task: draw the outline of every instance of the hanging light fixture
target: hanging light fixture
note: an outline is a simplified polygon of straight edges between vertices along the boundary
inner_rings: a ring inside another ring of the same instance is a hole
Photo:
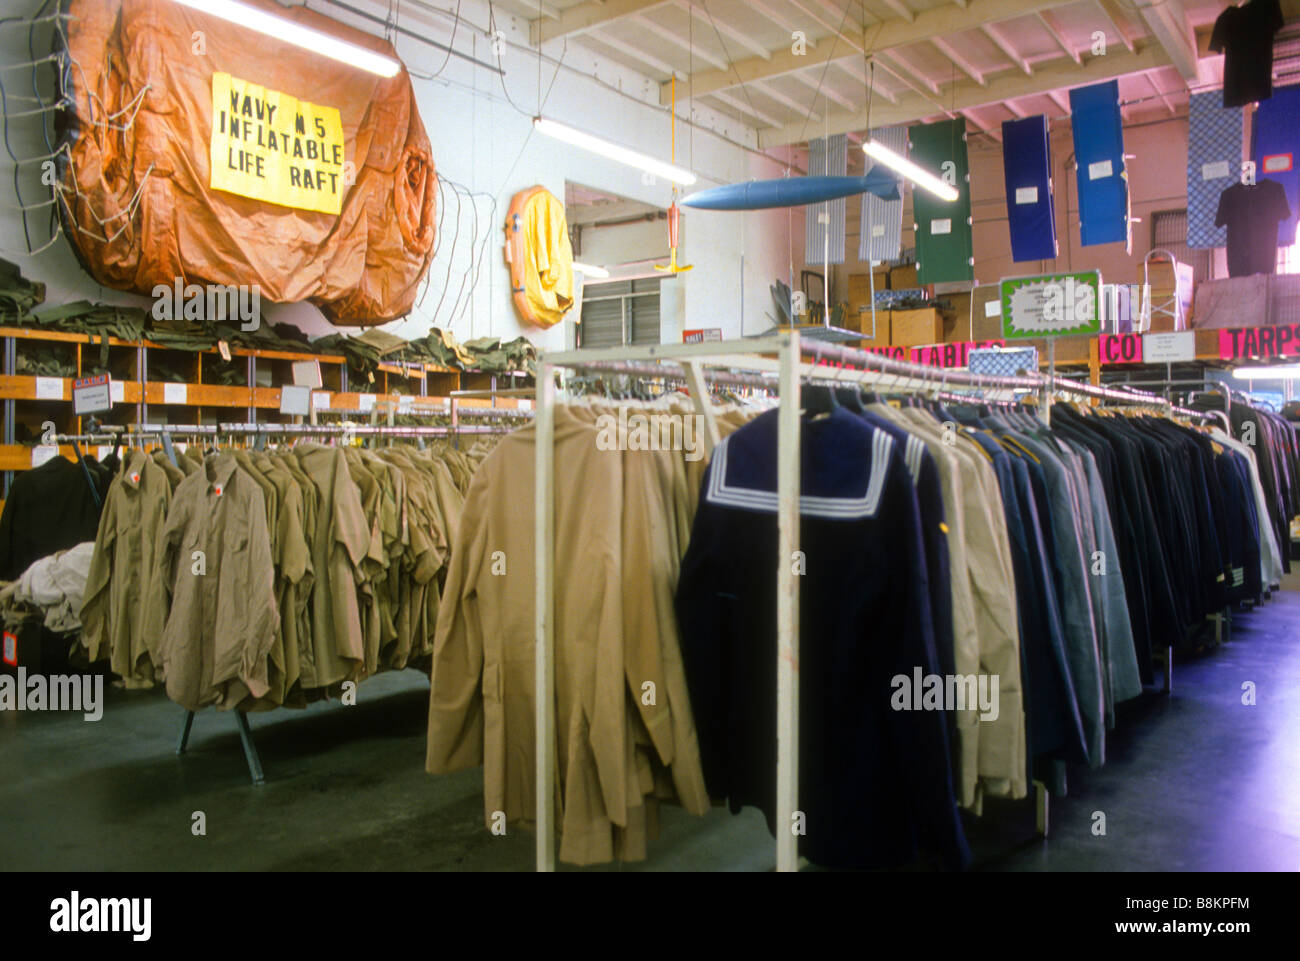
[[[664,162],[560,123],[538,116],[533,119],[534,127],[538,132],[608,158],[642,170],[675,183],[686,185],[694,184],[698,178],[693,172],[669,163]]]
[[[247,28],[347,65],[387,78],[395,76],[401,69],[401,64],[396,60],[373,51],[236,0],[174,0],[179,4]]]
[[[1291,364],[1287,365],[1238,366],[1231,371],[1235,379],[1287,380],[1293,380],[1300,379],[1300,364]]]
[[[869,140],[863,144],[864,152],[877,161],[894,170],[918,186],[932,193],[944,201],[952,202],[957,200],[960,195],[957,189],[880,143],[873,140]]]

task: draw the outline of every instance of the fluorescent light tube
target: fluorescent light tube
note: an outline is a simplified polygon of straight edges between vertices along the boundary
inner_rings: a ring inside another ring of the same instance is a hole
[[[586,277],[595,278],[607,278],[611,275],[608,270],[597,266],[589,265],[575,261],[572,264],[572,270],[582,272]]]
[[[1255,366],[1242,366],[1232,369],[1233,376],[1238,379],[1252,379],[1293,380],[1300,379],[1300,364],[1289,364],[1291,365]]]
[[[536,116],[532,122],[538,132],[608,158],[642,170],[681,185],[693,185],[698,178],[690,171],[618,145],[557,122]]]
[[[914,183],[946,201],[956,201],[960,196],[957,189],[878,142],[870,140],[863,144],[863,150],[869,156],[896,171]]]
[[[309,51],[386,78],[394,77],[402,68],[397,60],[257,8],[234,0],[174,0],[179,4],[239,25]]]

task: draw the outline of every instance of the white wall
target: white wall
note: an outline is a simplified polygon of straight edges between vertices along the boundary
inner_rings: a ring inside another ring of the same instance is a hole
[[[498,12],[497,26],[507,42],[501,49],[505,78],[455,57],[445,60],[442,52],[400,35],[396,49],[412,72],[437,77],[412,81],[439,174],[480,196],[462,198],[459,219],[450,188],[437,256],[414,312],[386,328],[407,337],[421,336],[433,325],[449,328],[462,340],[490,335],[510,339],[524,333],[541,347],[563,348],[567,323],[545,332],[520,326],[511,303],[508,273],[501,254],[505,213],[515,192],[539,183],[562,199],[566,179],[665,208],[672,201],[671,185],[532,132],[531,116],[537,107],[538,60],[527,47],[527,22]],[[767,328],[768,284],[790,273],[785,211],[746,213],[684,212],[680,258],[695,269],[681,276],[680,321],[682,327],[722,327],[726,336],[753,332]],[[564,69],[543,62],[544,115],[665,159],[669,149],[669,112],[659,106],[656,83],[586,52],[577,44],[547,43],[546,56],[564,57]],[[25,274],[48,284],[50,304],[85,298],[121,303],[145,303],[144,299],[103,289],[81,270],[63,238],[35,257],[18,256],[25,248],[12,189],[12,162],[0,151],[0,255],[17,262]],[[782,165],[728,141],[753,146],[753,132],[731,119],[697,107],[695,134],[678,121],[678,161],[700,174],[698,187],[782,175]],[[484,31],[490,19],[486,2],[464,0],[455,48],[484,61],[495,61],[492,43]],[[446,44],[451,34],[452,20],[403,1],[399,24]],[[268,307],[269,320],[293,322],[314,336],[334,330],[312,305]],[[37,124],[28,117],[10,120],[10,140],[19,158],[45,153]],[[0,65],[28,60],[26,30],[0,29]],[[383,30],[321,0],[312,0],[311,7],[374,34]],[[49,197],[39,182],[39,166],[21,168],[26,202]],[[3,74],[6,89],[30,89],[30,71],[12,70]],[[351,5],[384,17],[388,0],[349,0]],[[30,14],[41,0],[7,0],[7,13]],[[38,245],[48,237],[42,210],[33,219],[33,241]],[[455,0],[424,0],[427,6],[455,9]],[[48,48],[46,24],[37,34],[38,52]],[[574,72],[569,67],[595,70],[600,82]],[[10,112],[31,106],[10,100]],[[481,264],[476,285],[471,267]],[[308,89],[289,92],[309,97]]]

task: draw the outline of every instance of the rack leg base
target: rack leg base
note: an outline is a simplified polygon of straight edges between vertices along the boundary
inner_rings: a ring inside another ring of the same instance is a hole
[[[1036,815],[1036,833],[1041,838],[1047,838],[1049,831],[1049,802],[1050,796],[1046,786],[1042,781],[1033,781]]]
[[[1164,679],[1163,692],[1167,694],[1172,693],[1173,648],[1171,646],[1166,648],[1164,662]]]
[[[176,750],[176,755],[183,755],[186,751],[195,715],[193,711],[187,711],[183,723]]]
[[[245,712],[236,709],[235,715],[244,752],[250,775],[254,786],[262,786],[265,782],[264,775],[259,756],[252,740],[251,731]]]

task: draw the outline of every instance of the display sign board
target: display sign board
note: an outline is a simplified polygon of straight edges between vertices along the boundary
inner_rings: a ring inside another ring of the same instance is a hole
[[[305,386],[286,385],[281,388],[280,413],[299,416],[305,416],[309,414],[312,400],[312,388]]]
[[[1226,360],[1247,358],[1264,359],[1300,356],[1300,324],[1269,327],[1225,328],[1219,331],[1219,357]]]
[[[714,342],[720,342],[723,340],[721,328],[710,328],[708,329],[699,329],[685,330],[683,333],[683,343],[689,344],[693,343]]]
[[[971,350],[1005,346],[1005,341],[999,340],[965,341],[911,347],[910,361],[921,365],[949,368],[963,368],[967,366]]]
[[[292,363],[293,385],[320,388],[323,384],[320,362],[316,360],[298,361]]]
[[[1182,331],[1180,332],[1150,333],[1143,335],[1143,352],[1146,363],[1172,363],[1189,362],[1195,359],[1195,331]]]
[[[312,104],[219,71],[212,76],[212,127],[210,145],[210,187],[283,206],[339,215],[345,186],[345,141],[339,109]]]
[[[73,393],[74,413],[78,416],[112,410],[113,396],[110,374],[101,374],[89,377],[75,379],[73,385]]]
[[[1099,339],[1099,359],[1102,364],[1180,363],[1195,360],[1195,331],[1178,332],[1135,334],[1131,333],[1104,335]]]
[[[1097,270],[1002,279],[999,284],[1003,337],[1007,339],[1037,338],[1070,335],[1095,335],[1101,333],[1101,277]]]

